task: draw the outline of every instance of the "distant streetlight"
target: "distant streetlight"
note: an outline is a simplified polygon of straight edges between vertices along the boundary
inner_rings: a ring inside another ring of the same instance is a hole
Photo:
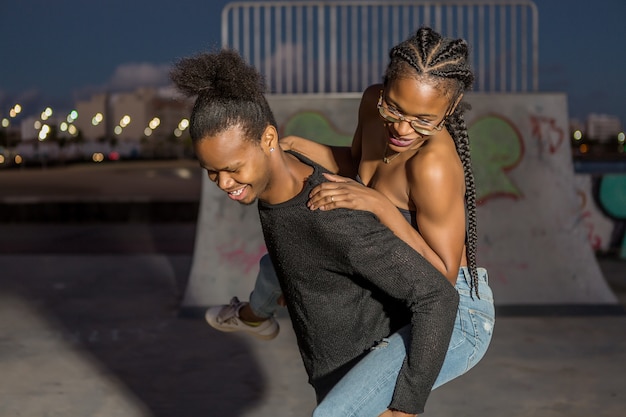
[[[48,107],[46,107],[46,108],[41,114],[40,119],[44,121],[51,117],[53,113],[53,112],[52,108]]]
[[[22,108],[20,104],[16,104],[10,109],[9,114],[9,116],[12,118],[16,117],[22,110]]]
[[[574,140],[578,140],[577,141],[582,139],[582,132],[579,130],[577,130],[573,132],[573,136]]]
[[[95,114],[92,119],[92,125],[95,126],[96,126],[103,121],[103,117],[102,113],[99,113],[99,112]]]
[[[150,129],[154,130],[155,129],[159,126],[161,121],[160,120],[158,117],[154,117],[149,123],[148,125]]]

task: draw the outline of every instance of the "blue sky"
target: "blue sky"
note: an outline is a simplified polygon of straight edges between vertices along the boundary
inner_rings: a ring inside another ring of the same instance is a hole
[[[18,1],[0,0],[0,117],[4,117],[15,102],[23,103],[26,113],[31,102],[32,114],[38,114],[47,105],[70,108],[75,99],[106,88],[117,89],[130,88],[141,83],[162,84],[167,82],[167,71],[171,64],[179,58],[219,46],[221,11],[228,1],[222,0],[178,0],[174,2],[159,0],[102,0],[98,1],[70,0],[47,1],[43,0]],[[583,118],[590,112],[617,115],[626,125],[626,23],[626,2],[617,0],[571,1],[535,0],[539,10],[539,37],[540,91],[567,92],[570,117]]]

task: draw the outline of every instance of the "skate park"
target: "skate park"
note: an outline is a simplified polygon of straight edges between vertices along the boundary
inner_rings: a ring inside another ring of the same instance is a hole
[[[189,291],[198,233],[195,221],[179,220],[171,206],[198,208],[203,176],[195,161],[174,161],[164,164],[111,167],[147,190],[165,179],[170,185],[151,195],[112,182],[90,194],[74,196],[71,203],[72,178],[94,183],[103,174],[92,168],[69,167],[54,174],[38,171],[20,172],[22,184],[45,183],[42,177],[58,177],[56,190],[66,190],[64,204],[72,204],[75,210],[105,196],[118,202],[112,222],[88,220],[60,223],[32,219],[0,224],[0,263],[2,350],[0,415],[99,416],[178,416],[182,415],[307,416],[314,405],[314,395],[306,380],[288,317],[280,315],[281,333],[273,342],[260,341],[240,334],[219,333],[208,326],[199,316],[182,316],[185,294]],[[623,381],[626,340],[623,330],[626,316],[613,309],[577,310],[535,308],[510,312],[498,310],[494,337],[485,358],[472,371],[433,392],[425,413],[439,417],[456,413],[472,416],[527,415],[621,415],[625,400],[620,388]],[[617,257],[599,257],[595,265],[623,309],[626,302],[626,263]],[[34,204],[17,179],[0,176],[1,189],[13,191],[12,204]],[[143,204],[157,207],[152,212],[169,213],[149,222],[137,218],[137,205],[130,196],[142,195]],[[62,204],[56,199],[40,197],[38,205],[52,212]],[[251,257],[233,249],[227,258],[244,266]],[[166,180],[179,169],[192,171],[191,179]],[[189,192],[187,199],[168,190],[172,188]],[[159,174],[147,177],[148,170]],[[250,290],[242,288],[242,297]]]
[[[312,389],[308,386],[287,315],[280,316],[281,334],[272,342],[261,342],[244,335],[219,333],[205,324],[201,317],[207,305],[226,302],[233,294],[245,298],[254,283],[258,259],[265,252],[254,207],[241,207],[228,200],[206,177],[193,159],[97,166],[76,166],[0,173],[3,213],[14,213],[13,221],[0,223],[1,335],[0,416],[181,416],[212,415],[284,417],[309,415],[315,403]],[[568,151],[566,98],[560,93],[475,94],[466,97],[473,107],[468,120],[471,135],[481,137],[478,178],[482,197],[479,206],[479,262],[488,268],[496,299],[497,319],[492,345],[476,369],[433,392],[426,409],[426,415],[500,416],[505,413],[515,416],[622,415],[626,399],[622,391],[626,359],[625,325],[626,263],[619,256],[605,257],[595,254],[581,216],[574,167]],[[360,95],[302,98],[285,94],[268,97],[284,134],[315,134],[332,143],[350,140]]]

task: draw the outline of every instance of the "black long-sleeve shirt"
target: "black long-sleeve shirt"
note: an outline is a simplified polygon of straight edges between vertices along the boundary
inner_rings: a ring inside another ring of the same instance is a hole
[[[441,273],[412,248],[396,236],[370,212],[345,209],[311,211],[306,205],[311,189],[326,180],[322,175],[325,169],[300,155],[291,152],[314,169],[299,195],[286,202],[274,205],[259,201],[258,208],[266,245],[281,284],[306,371],[320,401],[351,367],[380,340],[407,324],[411,324],[411,340],[408,353],[396,382],[394,397],[389,407],[409,413],[421,414],[443,362],[451,336],[458,303],[458,294]]]

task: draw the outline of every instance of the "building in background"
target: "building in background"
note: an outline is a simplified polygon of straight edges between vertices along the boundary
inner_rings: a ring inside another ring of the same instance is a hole
[[[76,102],[76,109],[78,113],[78,117],[75,123],[85,140],[102,140],[107,137],[108,131],[104,116],[109,113],[108,108],[109,95],[106,93],[94,94],[90,99]]]
[[[612,142],[617,140],[619,133],[623,131],[621,122],[619,118],[611,115],[592,113],[588,115],[586,123],[586,130],[585,135],[591,140],[602,142]]]

